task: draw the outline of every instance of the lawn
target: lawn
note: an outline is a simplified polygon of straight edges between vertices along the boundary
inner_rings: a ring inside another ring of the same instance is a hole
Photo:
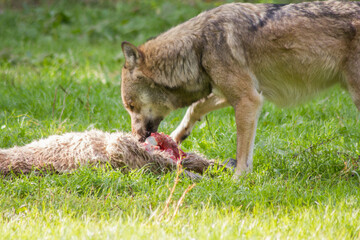
[[[177,173],[170,173],[156,176],[143,169],[126,174],[113,170],[82,168],[70,174],[38,176],[34,175],[0,178],[0,239],[237,239],[241,238],[270,239],[360,239],[360,116],[346,91],[337,86],[304,105],[289,109],[282,109],[265,102],[259,121],[254,151],[254,172],[235,180],[230,173],[221,173],[214,168],[186,194],[178,212],[175,208],[182,194],[193,182],[186,178],[180,178],[170,202],[169,209],[162,215]],[[148,0],[120,1],[40,1],[36,4],[29,2],[2,0],[0,11],[0,148],[6,148],[24,144],[50,135],[95,128],[107,131],[130,131],[130,118],[122,105],[120,94],[121,68],[124,62],[120,43],[125,40],[137,45],[175,25],[188,19],[204,10],[219,5],[221,1],[152,1]],[[181,146],[186,151],[194,151],[220,161],[235,156],[236,135],[234,113],[230,107],[209,114],[207,119],[197,124],[192,134]],[[174,112],[161,123],[159,131],[169,134],[174,130],[184,114],[185,108]]]

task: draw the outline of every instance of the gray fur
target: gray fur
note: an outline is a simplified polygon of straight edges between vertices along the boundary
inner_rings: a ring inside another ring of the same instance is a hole
[[[130,60],[125,54],[126,62],[122,72],[122,97],[124,105],[131,117],[133,133],[142,139],[157,129],[160,122],[167,114],[178,108],[191,105],[180,125],[171,135],[177,142],[181,142],[190,132],[195,122],[207,113],[225,106],[234,107],[237,130],[237,174],[252,170],[252,157],[257,120],[262,107],[263,99],[268,100],[281,107],[291,107],[303,102],[338,83],[347,88],[356,106],[360,111],[360,4],[357,2],[331,1],[308,2],[284,5],[237,3],[226,4],[202,13],[133,49],[138,57],[136,65],[130,70],[125,67]],[[122,45],[125,52],[127,46]]]

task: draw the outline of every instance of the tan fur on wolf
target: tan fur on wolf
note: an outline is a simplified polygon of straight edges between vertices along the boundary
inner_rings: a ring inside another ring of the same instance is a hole
[[[156,131],[162,119],[170,112],[178,108],[190,106],[181,124],[171,135],[178,143],[189,135],[196,121],[209,112],[227,106],[234,107],[237,131],[237,164],[236,173],[241,174],[252,169],[252,156],[257,122],[264,98],[282,107],[293,106],[315,96],[320,92],[338,83],[347,88],[356,106],[360,111],[360,2],[330,1],[306,2],[295,4],[260,4],[238,3],[226,4],[207,11],[177,26],[137,47],[127,42],[122,43],[124,55],[126,60],[122,73],[122,96],[124,104],[131,117],[132,131],[142,139],[152,132]]]
[[[35,171],[46,171],[62,173],[71,171],[85,165],[105,166],[107,163],[117,170],[119,168],[124,171],[131,169],[138,169],[147,166],[152,172],[157,173],[176,169],[176,164],[169,157],[167,153],[155,150],[149,153],[132,135],[120,132],[110,133],[94,130],[90,130],[92,131],[67,133],[62,135],[54,135],[47,138],[36,141],[21,147],[15,147],[8,149],[0,149],[0,174],[6,175],[12,172],[18,174],[26,174]],[[183,167],[198,173],[203,173],[212,162],[196,154],[189,154],[182,162]]]

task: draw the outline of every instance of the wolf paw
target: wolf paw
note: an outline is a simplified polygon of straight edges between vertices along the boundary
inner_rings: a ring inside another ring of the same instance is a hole
[[[170,137],[178,144],[179,144],[187,138],[190,134],[191,133],[187,133],[185,130],[179,129],[181,130],[176,129],[175,131],[170,134]]]

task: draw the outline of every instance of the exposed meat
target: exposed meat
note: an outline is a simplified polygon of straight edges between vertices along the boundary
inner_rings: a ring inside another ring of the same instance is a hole
[[[150,137],[147,138],[144,144],[145,144],[147,151],[151,151],[155,149],[163,151],[168,153],[169,154],[171,159],[175,162],[181,161],[183,159],[188,155],[183,151],[181,149],[171,137],[163,133],[152,133]]]

